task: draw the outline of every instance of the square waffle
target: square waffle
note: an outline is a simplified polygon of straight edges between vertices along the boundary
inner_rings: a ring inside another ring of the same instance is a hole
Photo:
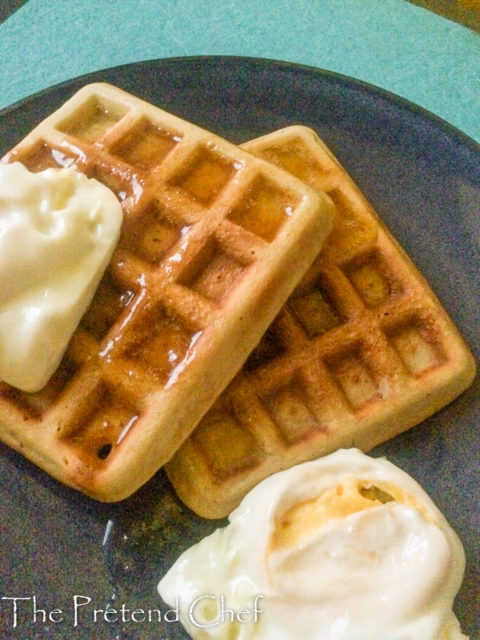
[[[327,192],[338,208],[335,226],[320,255],[282,309],[242,369],[166,467],[167,473],[178,495],[193,511],[207,518],[225,517],[253,486],[268,475],[308,459],[319,457],[341,447],[359,447],[365,451],[422,421],[455,398],[471,383],[475,372],[474,360],[450,319],[422,277],[323,142],[308,128],[292,126],[243,145],[248,151],[286,169],[319,191]]]
[[[196,126],[107,84],[85,86],[6,155],[3,162],[19,161],[34,172],[50,167],[71,167],[101,181],[116,194],[125,212],[121,238],[94,298],[71,341],[60,366],[44,390],[29,395],[0,382],[0,438],[60,480],[99,500],[120,500],[133,492],[168,460],[239,369],[317,254],[319,245],[331,230],[334,210],[331,201],[281,169]]]

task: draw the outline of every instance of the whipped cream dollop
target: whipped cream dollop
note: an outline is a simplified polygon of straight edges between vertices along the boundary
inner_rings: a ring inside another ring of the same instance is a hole
[[[0,164],[0,346],[0,379],[24,391],[33,392],[42,389],[56,370],[71,337],[90,302],[118,241],[123,217],[121,206],[112,191],[99,182],[71,169],[50,169],[37,173],[30,172],[21,163]]]
[[[228,524],[183,553],[159,584],[159,593],[165,602],[178,609],[180,620],[192,638],[200,640],[321,640],[460,640],[465,638],[452,609],[453,601],[462,581],[465,561],[462,545],[444,517],[421,487],[408,475],[385,459],[374,459],[355,449],[342,450],[315,461],[302,464],[269,477],[254,488],[231,515]]]

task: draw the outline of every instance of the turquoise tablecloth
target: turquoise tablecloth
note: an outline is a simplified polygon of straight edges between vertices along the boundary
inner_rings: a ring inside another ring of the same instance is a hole
[[[0,26],[0,108],[56,83],[88,72],[135,61],[163,57],[214,54],[251,56],[297,62],[346,74],[389,90],[433,112],[475,139],[480,141],[480,37],[469,29],[401,0],[31,0]]]

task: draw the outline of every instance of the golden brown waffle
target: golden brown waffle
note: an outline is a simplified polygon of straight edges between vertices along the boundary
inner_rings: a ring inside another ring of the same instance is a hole
[[[354,446],[367,450],[416,424],[454,399],[472,382],[475,369],[474,361],[458,332],[418,271],[372,210],[356,186],[313,131],[302,127],[290,127],[243,145],[248,151],[283,167],[318,190],[325,190],[338,206],[335,227],[318,259],[290,298],[240,372],[165,469],[179,497],[197,513],[207,518],[224,517],[234,508],[247,491],[269,474],[340,448]]]
[[[34,172],[48,167],[71,166],[104,183],[117,194],[125,213],[122,237],[96,295],[73,338],[61,366],[43,391],[29,395],[0,382],[0,435],[3,440],[62,481],[94,497],[108,501],[124,498],[140,486],[171,456],[236,373],[313,260],[332,225],[333,205],[294,177],[214,135],[108,85],[94,84],[83,88],[12,150],[3,161],[19,160]]]

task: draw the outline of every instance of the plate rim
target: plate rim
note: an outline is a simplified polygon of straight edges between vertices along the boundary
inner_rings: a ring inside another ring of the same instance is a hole
[[[392,91],[358,78],[335,71],[302,63],[286,61],[267,57],[206,54],[200,55],[164,57],[134,61],[90,71],[48,86],[24,97],[0,110],[0,119],[19,109],[24,108],[42,97],[79,84],[101,81],[102,75],[129,68],[156,65],[188,64],[201,63],[218,64],[225,62],[238,65],[242,63],[253,65],[277,68],[292,72],[296,71],[309,75],[319,76],[328,81],[349,86],[377,100],[386,101],[416,117],[421,117],[429,121],[429,124],[449,136],[455,138],[472,153],[480,155],[480,143],[457,127],[428,109]]]

